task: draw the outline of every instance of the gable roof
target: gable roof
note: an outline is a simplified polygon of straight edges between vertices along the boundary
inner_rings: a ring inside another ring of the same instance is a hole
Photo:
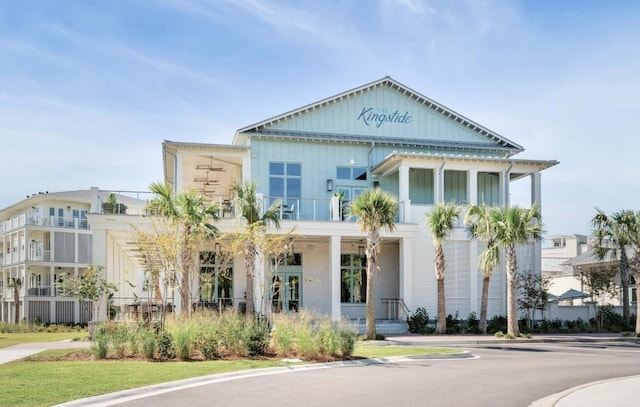
[[[388,76],[381,79],[307,105],[253,124],[237,130],[233,140],[234,144],[238,143],[242,134],[253,133],[269,133],[269,127],[334,104],[381,87],[385,87],[399,93],[444,118],[464,127],[482,137],[492,141],[498,146],[511,151],[511,155],[523,151],[523,147],[491,130],[469,119],[449,108],[411,89]]]

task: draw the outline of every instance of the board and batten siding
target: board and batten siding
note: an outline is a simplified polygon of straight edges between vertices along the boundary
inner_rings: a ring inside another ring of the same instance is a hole
[[[270,129],[343,134],[362,135],[407,138],[416,138],[462,142],[474,142],[492,144],[490,140],[478,135],[450,119],[434,112],[422,105],[392,89],[384,88],[379,88],[372,90],[300,115],[270,126]],[[367,114],[361,115],[364,109],[373,108],[369,113],[393,115],[396,111],[399,116],[410,116],[408,123],[390,122],[384,122],[378,126],[377,122],[363,120]]]

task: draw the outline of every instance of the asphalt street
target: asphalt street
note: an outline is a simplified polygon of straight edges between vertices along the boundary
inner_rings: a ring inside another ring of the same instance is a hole
[[[340,367],[283,371],[276,373],[240,375],[212,381],[208,384],[179,388],[155,389],[147,394],[141,394],[135,399],[117,405],[129,407],[152,405],[156,407],[199,406],[316,406],[348,407],[359,406],[458,406],[525,407],[546,396],[583,384],[613,378],[640,374],[640,345],[627,342],[606,343],[492,343],[460,346],[470,350],[477,357],[464,359],[413,359],[381,364],[344,365]]]

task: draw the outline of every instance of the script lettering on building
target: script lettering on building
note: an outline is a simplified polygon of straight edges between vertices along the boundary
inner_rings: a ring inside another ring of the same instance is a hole
[[[372,125],[378,128],[380,128],[383,124],[388,123],[407,124],[411,123],[412,117],[407,110],[403,113],[401,113],[397,110],[393,111],[393,113],[389,113],[390,109],[383,108],[363,107],[356,120],[361,121],[368,126]]]

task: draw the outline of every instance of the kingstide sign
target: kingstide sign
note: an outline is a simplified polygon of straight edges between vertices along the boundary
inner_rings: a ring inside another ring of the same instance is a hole
[[[412,117],[407,110],[401,114],[397,109],[391,114],[389,109],[383,108],[363,107],[356,120],[361,121],[367,126],[374,126],[378,128],[387,123],[406,124],[411,123]]]

